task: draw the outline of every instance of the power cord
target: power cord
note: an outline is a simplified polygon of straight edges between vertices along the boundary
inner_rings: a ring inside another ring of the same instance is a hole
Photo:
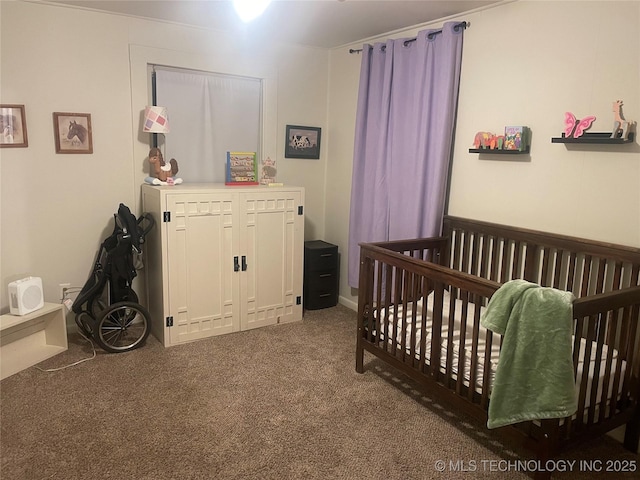
[[[43,369],[38,366],[34,367],[43,372],[54,372],[62,370],[70,367],[75,366],[90,360],[94,359],[96,356],[96,350],[94,345],[91,339],[84,335],[84,333],[79,329],[78,332],[85,340],[89,342],[92,348],[92,356],[82,359],[78,361],[61,367],[49,369]],[[60,302],[65,305],[69,311],[71,310],[72,300],[67,295],[79,293],[82,289],[81,287],[64,287],[63,290],[63,297]]]
[[[94,359],[96,356],[96,352],[95,347],[92,341],[81,332],[77,332],[86,340],[91,344],[92,349],[93,353],[91,357],[84,358],[78,361],[61,367],[49,369],[43,369],[37,366],[35,367],[39,370],[43,372],[54,372],[62,370],[70,367],[75,366],[90,360]]]

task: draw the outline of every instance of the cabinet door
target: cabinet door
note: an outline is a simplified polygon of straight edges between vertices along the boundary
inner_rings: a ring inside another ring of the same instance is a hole
[[[240,194],[240,250],[246,257],[246,268],[240,276],[241,328],[244,330],[278,323],[299,320],[303,317],[301,304],[302,288],[304,228],[304,216],[298,212],[298,207],[302,205],[303,197],[301,191],[260,191],[262,192]]]
[[[173,321],[173,326],[166,326],[172,345],[210,336],[239,331],[238,286],[238,275],[234,273],[234,249],[237,244],[237,227],[234,223],[237,216],[237,209],[232,194],[216,194],[172,194],[167,196],[167,206],[171,214],[170,222],[166,223],[168,247],[169,308]]]

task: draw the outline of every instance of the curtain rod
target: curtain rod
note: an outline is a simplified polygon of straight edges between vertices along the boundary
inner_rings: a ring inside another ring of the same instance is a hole
[[[453,26],[456,33],[460,28],[465,29],[470,26],[470,22],[464,21]],[[438,34],[442,33],[442,29],[429,33],[427,37],[432,40]],[[349,54],[357,53],[361,53],[363,49],[349,49]],[[404,46],[406,46],[410,43],[417,40],[417,38],[413,38],[404,41]],[[381,48],[385,49],[385,45]]]

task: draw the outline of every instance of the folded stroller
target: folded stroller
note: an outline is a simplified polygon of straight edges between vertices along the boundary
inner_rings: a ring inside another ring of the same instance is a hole
[[[138,303],[138,297],[132,287],[132,282],[137,274],[134,260],[142,253],[141,246],[146,235],[154,226],[153,216],[144,213],[137,220],[127,206],[121,203],[116,214],[114,214],[115,224],[113,232],[101,245],[94,264],[92,273],[72,305],[72,311],[76,314],[75,320],[80,330],[89,338],[93,338],[102,349],[114,353],[129,351],[142,345],[148,337],[150,330],[150,316],[147,310]]]

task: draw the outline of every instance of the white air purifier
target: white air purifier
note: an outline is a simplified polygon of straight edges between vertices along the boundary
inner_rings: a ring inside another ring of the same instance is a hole
[[[43,307],[44,303],[42,281],[41,277],[26,277],[26,278],[9,283],[8,288],[10,303],[10,314],[15,315],[22,316],[37,310]]]

